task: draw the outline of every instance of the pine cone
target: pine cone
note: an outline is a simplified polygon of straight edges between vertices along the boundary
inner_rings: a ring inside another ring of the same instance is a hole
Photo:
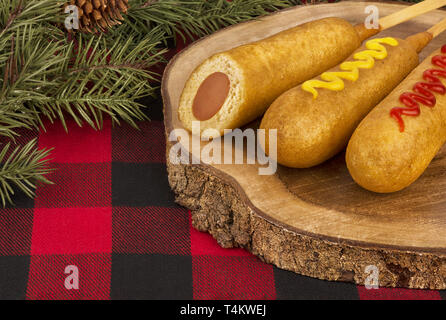
[[[71,0],[65,4],[65,7],[69,5],[75,5],[78,7],[79,17],[79,30],[83,32],[95,33],[98,31],[104,32],[109,28],[117,24],[120,24],[123,19],[122,13],[126,14],[129,7],[128,0]]]

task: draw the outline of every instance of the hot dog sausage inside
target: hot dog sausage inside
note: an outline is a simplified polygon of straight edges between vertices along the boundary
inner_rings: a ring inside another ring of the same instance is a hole
[[[228,95],[230,88],[230,81],[227,75],[221,72],[216,72],[209,75],[201,84],[194,98],[192,109],[194,117],[201,121],[205,121],[211,119],[222,107]]]

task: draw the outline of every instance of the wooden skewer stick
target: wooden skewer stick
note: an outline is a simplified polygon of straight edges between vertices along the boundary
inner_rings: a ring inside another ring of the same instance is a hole
[[[418,33],[414,35],[407,37],[407,41],[411,42],[411,43],[417,50],[417,52],[420,52],[432,39],[436,37],[444,31],[446,30],[446,18],[433,26],[426,31]]]
[[[380,19],[379,23],[381,31],[387,29],[404,22],[435,9],[437,9],[443,6],[446,6],[446,0],[426,0],[421,2],[407,7],[394,13]]]
[[[431,35],[432,33],[433,38],[437,37],[439,34],[446,30],[446,18],[445,18],[438,23],[433,26],[429,29],[426,31],[429,32]]]
[[[360,36],[361,41],[367,39],[383,30],[387,29],[404,22],[435,9],[437,9],[443,6],[446,6],[446,0],[425,0],[421,2],[407,7],[394,13],[379,19],[379,29],[367,29],[363,23],[356,25],[355,27],[357,31]]]

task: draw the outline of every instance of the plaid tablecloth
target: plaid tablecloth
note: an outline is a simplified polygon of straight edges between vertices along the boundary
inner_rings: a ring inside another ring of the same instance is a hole
[[[56,184],[38,187],[36,200],[32,200],[19,193],[14,198],[16,206],[0,209],[0,299],[439,299],[446,298],[446,292],[425,290],[391,289],[382,288],[369,290],[352,284],[322,281],[284,271],[263,262],[243,249],[222,249],[210,235],[192,229],[188,210],[176,204],[168,183],[165,161],[165,141],[161,99],[149,99],[143,102],[148,106],[147,113],[152,121],[139,123],[139,131],[125,124],[113,128],[109,119],[105,121],[103,130],[96,131],[87,126],[80,128],[72,121],[68,121],[69,134],[65,133],[61,123],[46,124],[46,132],[23,131],[18,143],[24,143],[38,135],[39,147],[55,148],[52,153],[52,166],[57,170],[48,177]],[[71,279],[74,271],[78,273],[78,290],[66,285],[67,278]],[[184,46],[178,46],[174,51],[179,52]]]

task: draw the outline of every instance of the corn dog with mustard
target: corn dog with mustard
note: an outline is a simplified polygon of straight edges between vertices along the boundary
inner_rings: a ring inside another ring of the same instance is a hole
[[[365,117],[353,134],[348,145],[346,156],[346,161],[349,172],[355,181],[364,188],[379,193],[386,193],[398,191],[409,186],[423,173],[446,140],[446,45],[434,52],[417,67],[395,90]]]
[[[418,64],[418,54],[433,38],[446,29],[446,18],[426,31],[410,36],[406,40],[389,37],[370,40],[347,60],[319,77],[306,81],[302,85],[289,90],[277,98],[265,114],[260,125],[260,129],[277,129],[277,162],[283,165],[295,168],[308,168],[322,163],[342,150],[347,144],[355,128],[368,112],[390,93]],[[269,146],[266,139],[264,150],[268,150]]]
[[[414,37],[406,40],[388,37],[370,40],[342,64],[322,74],[320,78],[315,78],[289,90],[277,98],[264,115],[260,125],[260,129],[277,129],[277,161],[282,165],[295,168],[308,168],[322,163],[342,150],[346,145],[352,133],[363,117],[400,83],[418,64],[417,46],[420,39],[426,43],[431,39],[427,33],[421,33]],[[268,151],[268,139],[264,149]]]
[[[380,29],[366,29],[363,24],[354,26],[345,20],[338,18],[326,18],[306,23],[284,31],[263,40],[237,47],[214,55],[207,59],[193,71],[185,85],[179,103],[178,116],[185,128],[192,130],[192,121],[200,121],[201,132],[209,128],[216,129],[223,135],[224,129],[233,129],[244,125],[263,114],[267,108],[280,94],[338,64],[346,58],[361,45],[362,41],[383,30],[428,11],[446,4],[446,0],[427,0],[380,19]]]

